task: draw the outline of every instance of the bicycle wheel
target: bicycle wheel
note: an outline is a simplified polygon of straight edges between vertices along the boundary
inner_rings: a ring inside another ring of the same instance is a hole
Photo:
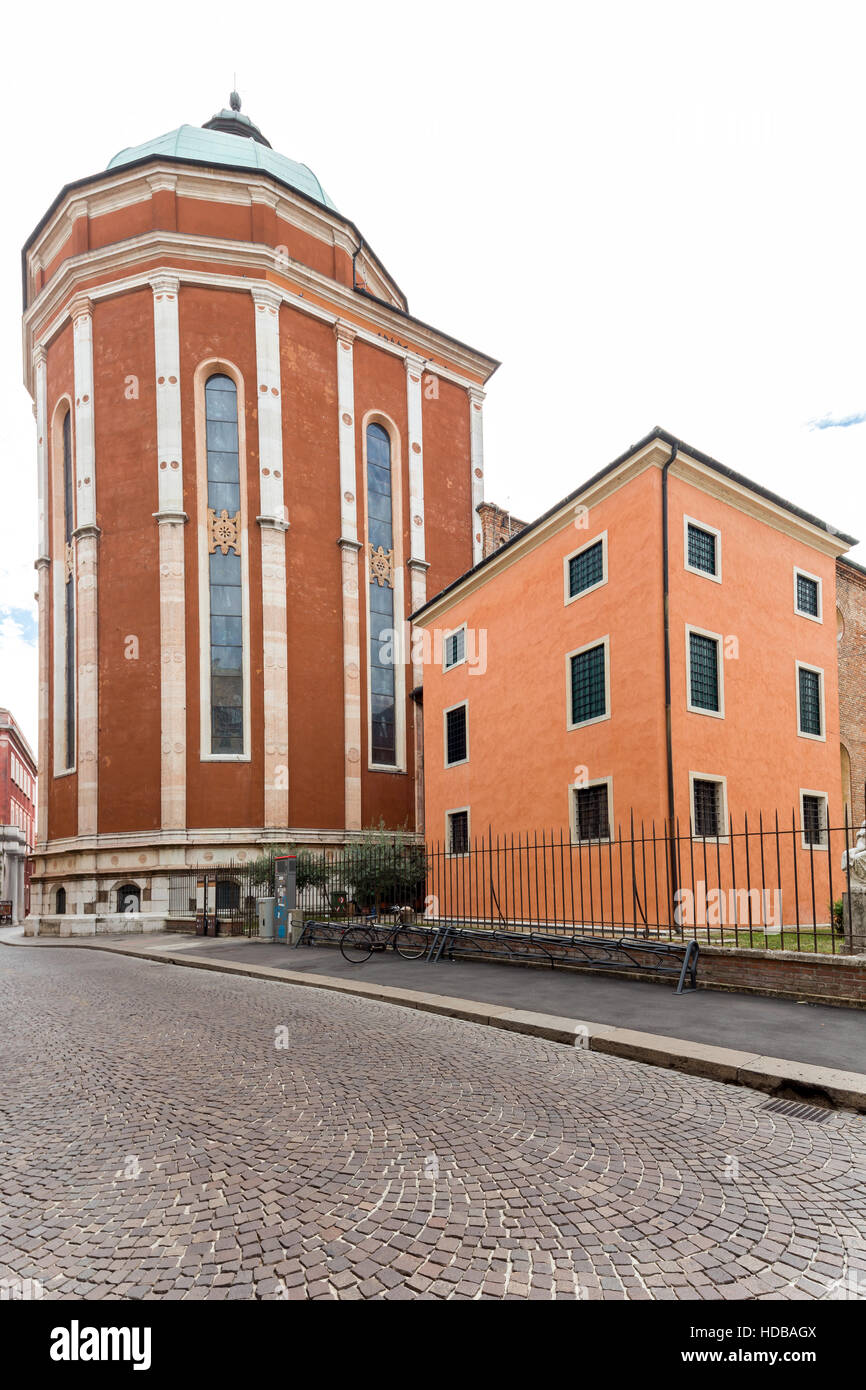
[[[394,936],[394,948],[401,957],[408,960],[417,960],[425,955],[429,946],[429,940],[426,932],[410,927],[402,927]]]
[[[366,927],[349,927],[342,935],[340,942],[340,950],[345,959],[351,963],[356,964],[362,963],[368,959],[372,953],[375,939],[373,933]]]

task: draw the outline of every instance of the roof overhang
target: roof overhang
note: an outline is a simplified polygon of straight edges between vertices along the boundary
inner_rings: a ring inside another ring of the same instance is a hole
[[[657,428],[626,452],[618,457],[492,554],[485,558],[411,615],[411,621],[422,628],[444,616],[458,602],[469,596],[558,532],[574,524],[576,509],[595,506],[647,468],[663,468],[676,452],[671,473],[823,553],[836,558],[859,542],[661,429]]]

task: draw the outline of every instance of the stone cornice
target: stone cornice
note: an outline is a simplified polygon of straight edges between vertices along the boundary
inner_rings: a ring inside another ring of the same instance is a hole
[[[151,515],[157,520],[158,525],[171,524],[183,524],[189,521],[188,515],[182,510],[165,509],[156,512]]]
[[[264,529],[271,529],[282,532],[287,532],[290,528],[290,523],[285,519],[264,515],[258,515],[256,520],[260,527]]]
[[[269,308],[278,310],[283,302],[283,296],[279,289],[268,284],[259,282],[250,286],[250,292],[256,305],[261,304]]]
[[[341,549],[352,550],[359,553],[363,548],[363,543],[353,538],[345,537],[341,536],[337,541],[337,544]]]
[[[71,205],[86,202],[90,217],[105,215],[150,199],[155,191],[173,190],[177,196],[211,202],[227,202],[249,207],[254,203],[274,206],[279,219],[330,246],[347,241],[346,249],[351,253],[355,250],[351,227],[328,207],[306,199],[265,172],[202,169],[169,161],[153,162],[144,167],[122,166],[95,176],[86,189],[72,187],[62,196],[44,224],[24,249],[30,270],[51,264],[71,235],[72,223],[67,213]],[[362,256],[373,289],[384,298],[391,297],[405,311],[406,299],[374,254]]]
[[[30,343],[34,337],[47,342],[64,326],[69,310],[67,299],[82,281],[88,281],[87,296],[94,301],[134,291],[160,272],[177,276],[182,283],[250,292],[250,275],[259,271],[262,285],[272,286],[289,305],[333,324],[337,319],[353,327],[356,335],[379,349],[404,358],[410,349],[400,338],[411,336],[431,372],[466,389],[481,390],[473,375],[486,380],[498,366],[495,360],[413,319],[355,292],[331,278],[293,261],[289,266],[275,250],[263,245],[197,237],[162,231],[151,231],[128,241],[71,257],[24,315],[25,383],[32,396]],[[247,270],[248,274],[223,274],[199,269],[201,262],[211,262],[216,267],[227,262]],[[99,285],[91,283],[95,277],[126,269],[131,273]],[[168,263],[163,265],[136,266],[156,260]]]

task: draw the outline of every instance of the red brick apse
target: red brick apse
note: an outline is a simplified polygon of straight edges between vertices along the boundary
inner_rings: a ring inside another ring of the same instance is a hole
[[[483,499],[482,400],[496,361],[410,316],[404,294],[350,220],[338,211],[311,170],[274,151],[233,99],[232,107],[202,127],[186,126],[115,156],[104,171],[64,187],[23,249],[25,379],[35,404],[39,485],[40,799],[32,915],[110,913],[120,885],[136,884],[145,911],[164,912],[171,872],[203,860],[250,859],[269,844],[342,844],[373,824],[411,833],[421,828],[423,800],[416,782],[421,713],[411,694],[422,681],[407,644],[389,671],[376,654],[383,631],[402,633],[407,616],[481,558],[478,505]]]

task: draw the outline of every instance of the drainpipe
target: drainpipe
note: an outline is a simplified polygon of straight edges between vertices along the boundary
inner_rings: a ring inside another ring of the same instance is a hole
[[[675,443],[662,470],[662,535],[663,557],[663,599],[666,755],[668,816],[669,827],[668,844],[672,905],[676,902],[678,883],[675,832],[675,804],[672,745],[672,705],[669,588],[669,512],[668,471],[678,455],[678,444]]]
[[[352,260],[353,280],[353,290],[359,288],[357,284],[356,265],[357,258],[363,248],[364,242],[359,233],[359,243],[353,254]]]

